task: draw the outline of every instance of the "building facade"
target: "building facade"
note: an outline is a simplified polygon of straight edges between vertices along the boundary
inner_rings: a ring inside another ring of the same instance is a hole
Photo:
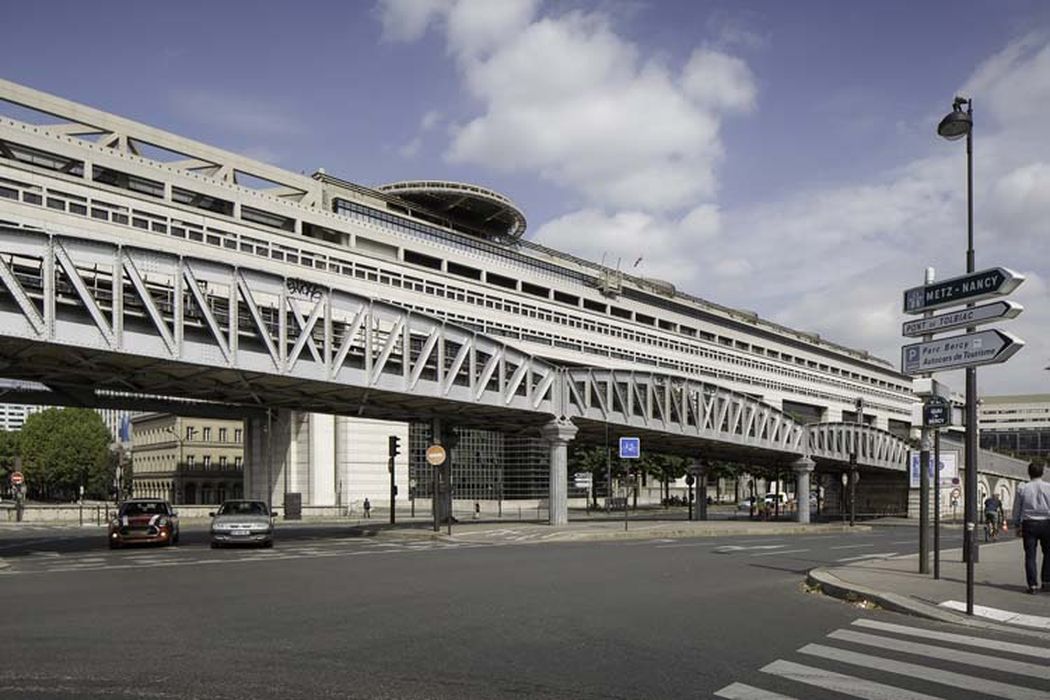
[[[981,447],[1022,459],[1050,461],[1050,394],[982,396],[978,408]]]
[[[228,498],[243,497],[244,426],[241,420],[181,417],[168,414],[149,413],[136,416],[131,421],[132,429],[131,442],[132,496],[162,498],[177,504],[217,504]]]
[[[910,378],[868,352],[839,345],[813,333],[776,324],[755,314],[678,291],[672,284],[585,260],[527,240],[525,216],[508,198],[481,186],[439,181],[411,181],[370,188],[319,172],[308,178],[1,80],[0,93],[25,108],[14,118],[0,120],[0,217],[25,222],[60,217],[63,225],[106,237],[117,231],[128,245],[249,265],[302,280],[291,293],[311,296],[333,287],[416,311],[480,334],[497,337],[523,351],[563,366],[662,372],[709,383],[747,395],[805,422],[861,421],[904,437],[910,432],[914,400]],[[360,426],[365,439],[354,442],[348,420],[286,411],[274,424],[283,432],[248,436],[246,493],[279,501],[282,493],[302,493],[304,505],[335,505],[357,497],[339,471],[348,464],[386,465],[384,438],[391,427]],[[534,447],[507,449],[505,436],[473,437],[464,449],[463,493],[499,492],[535,493],[549,476],[530,465]],[[189,482],[187,425],[173,425],[178,440],[152,432],[157,441],[135,462],[136,478],[181,500],[192,482],[194,499],[215,498],[219,485],[206,470]],[[414,480],[419,490],[428,473],[414,447],[411,467],[395,479]],[[201,471],[203,453],[196,446],[194,473]],[[33,104],[41,107],[39,121],[30,120]],[[55,125],[55,115],[66,115],[72,123]]]

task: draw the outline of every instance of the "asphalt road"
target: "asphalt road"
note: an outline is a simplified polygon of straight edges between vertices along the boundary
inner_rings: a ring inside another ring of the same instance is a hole
[[[186,527],[179,548],[108,550],[99,531],[34,530],[0,538],[0,587],[5,605],[0,624],[4,663],[0,670],[0,698],[595,698],[699,698],[760,676],[783,692],[794,684],[795,697],[826,697],[760,669],[773,662],[799,658],[796,651],[863,618],[915,626],[917,621],[882,611],[864,610],[804,590],[804,572],[821,563],[915,551],[915,528],[901,526],[845,534],[563,543],[530,542],[511,527],[493,529],[491,538],[453,544],[398,535],[358,536],[343,526],[283,528],[274,550],[210,550],[201,528]],[[942,697],[984,697],[942,692]],[[944,548],[959,546],[946,534]]]

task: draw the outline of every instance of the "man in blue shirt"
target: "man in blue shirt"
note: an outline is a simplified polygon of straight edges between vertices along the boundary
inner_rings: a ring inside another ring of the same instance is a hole
[[[1043,556],[1041,571],[1042,590],[1050,593],[1050,483],[1043,481],[1044,465],[1033,463],[1029,463],[1028,470],[1031,481],[1018,489],[1014,503],[1012,515],[1018,536],[1023,538],[1025,557],[1025,569],[1028,594],[1034,594],[1039,583],[1037,576],[1037,546],[1041,548]]]

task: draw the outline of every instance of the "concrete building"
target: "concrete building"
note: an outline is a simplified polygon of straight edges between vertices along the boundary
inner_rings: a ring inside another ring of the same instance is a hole
[[[1028,460],[1050,460],[1050,394],[1030,394],[1022,395],[982,396],[978,409],[981,447]]]
[[[17,221],[52,220],[80,231],[120,232],[121,240],[130,245],[281,271],[288,288],[267,292],[304,309],[339,288],[485,339],[498,339],[515,352],[566,368],[660,373],[707,385],[789,415],[799,423],[860,422],[904,437],[912,430],[912,380],[887,361],[807,332],[762,319],[755,313],[682,292],[670,283],[564,253],[525,239],[525,214],[507,197],[482,186],[437,180],[405,181],[370,188],[319,172],[307,177],[1,80],[0,91],[23,108],[15,119],[0,119],[4,148],[0,150],[0,214]],[[408,428],[362,423],[283,408],[266,419],[252,418],[245,426],[245,493],[280,503],[285,493],[300,493],[306,506],[348,505],[381,479],[386,462],[385,438]],[[512,482],[520,495],[565,489],[549,482],[549,470],[533,469],[530,454],[547,452],[539,437],[522,437],[524,448],[506,449],[508,436],[471,437],[454,462],[462,494],[490,492],[510,496]],[[307,312],[301,323],[282,314],[250,320],[254,325],[272,325],[272,352],[323,355],[311,338],[327,334],[341,362],[350,348]],[[173,469],[181,443],[169,441],[166,457],[148,461],[151,489],[180,488]],[[432,472],[413,448],[410,470],[394,471],[400,493],[431,482]],[[369,354],[381,346],[390,329],[342,324],[352,341],[359,330]],[[462,369],[465,355],[444,357],[445,344],[435,351],[442,368],[421,367],[415,379]],[[437,339],[440,327],[429,338],[408,338],[398,352],[409,358]],[[448,406],[406,402],[425,421]],[[368,465],[359,493],[343,465]],[[284,333],[289,327],[311,329],[293,344]],[[514,379],[491,371],[484,381],[495,386]],[[87,137],[103,130],[108,135],[98,142]],[[55,125],[56,114],[77,124]],[[403,441],[418,446],[425,436]],[[162,328],[157,343],[171,332]]]
[[[243,496],[244,425],[242,420],[180,417],[167,414],[150,413],[136,416],[132,419],[131,452],[133,496],[163,498],[178,504],[208,504],[219,503],[228,498],[238,498]]]

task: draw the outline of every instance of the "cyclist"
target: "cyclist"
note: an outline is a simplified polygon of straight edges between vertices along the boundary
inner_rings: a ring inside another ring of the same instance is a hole
[[[984,502],[986,542],[989,539],[996,539],[1002,522],[1003,522],[1004,514],[1002,502],[996,494],[992,493]]]

